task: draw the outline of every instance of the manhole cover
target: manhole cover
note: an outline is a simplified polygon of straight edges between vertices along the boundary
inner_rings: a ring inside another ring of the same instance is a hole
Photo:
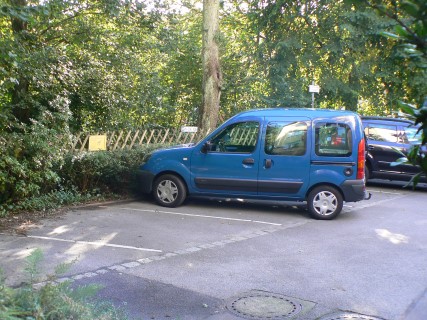
[[[268,293],[249,293],[237,298],[227,305],[228,310],[239,316],[251,319],[282,319],[291,317],[299,313],[302,309],[302,305],[296,300],[276,294]]]
[[[384,320],[379,318],[360,314],[354,313],[344,312],[341,312],[332,314],[324,316],[319,320]]]

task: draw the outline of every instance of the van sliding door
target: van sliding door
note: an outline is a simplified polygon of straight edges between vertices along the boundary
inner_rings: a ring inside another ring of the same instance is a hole
[[[311,145],[310,122],[308,118],[302,117],[272,117],[267,119],[263,132],[263,143],[260,152],[260,165],[258,179],[258,194],[263,195],[267,198],[301,198],[305,193],[309,183],[310,161],[310,150],[309,146]]]

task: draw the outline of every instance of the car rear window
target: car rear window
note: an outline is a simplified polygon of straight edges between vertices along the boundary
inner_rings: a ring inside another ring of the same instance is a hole
[[[365,133],[369,141],[370,140],[386,142],[391,142],[395,143],[398,142],[398,138],[397,127],[393,125],[376,124],[372,124],[370,123],[366,126],[365,131]]]
[[[421,132],[417,131],[420,129],[416,127],[406,127],[404,128],[405,134],[404,139],[404,143],[406,143],[415,144],[413,145],[421,144],[422,139],[421,134]]]
[[[321,123],[317,123],[315,129],[315,151],[318,156],[341,157],[346,157],[352,155],[352,135],[351,128],[347,124],[343,123],[335,123],[323,122]]]

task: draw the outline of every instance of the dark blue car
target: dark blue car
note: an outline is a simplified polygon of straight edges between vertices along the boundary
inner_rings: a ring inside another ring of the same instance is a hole
[[[302,109],[258,109],[240,113],[231,118],[197,144],[190,146],[179,146],[157,151],[140,167],[143,193],[152,193],[158,204],[167,207],[175,207],[181,205],[187,196],[234,198],[280,201],[289,201],[306,202],[309,213],[316,219],[334,219],[341,211],[344,201],[351,202],[359,201],[366,198],[364,173],[365,153],[365,144],[361,120],[357,114],[347,111]]]
[[[413,121],[397,118],[375,117],[362,117],[362,121],[367,141],[366,170],[366,180],[371,179],[382,179],[402,181],[409,181],[417,174],[421,172],[420,168],[409,163],[402,163],[396,166],[397,160],[407,155],[413,146],[421,144],[421,132],[418,132],[418,127],[414,125]],[[419,182],[427,182],[427,177],[424,175],[420,175]],[[426,146],[421,146],[421,152],[427,155]]]

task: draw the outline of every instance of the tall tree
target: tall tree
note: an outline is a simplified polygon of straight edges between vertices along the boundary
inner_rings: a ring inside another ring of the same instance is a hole
[[[10,90],[12,106],[12,114],[20,121],[26,123],[28,122],[31,114],[29,109],[24,102],[26,99],[29,87],[29,82],[26,76],[20,74],[14,83]],[[28,29],[26,9],[27,10],[27,0],[10,0],[10,7],[16,10],[16,12],[22,14],[15,14],[11,15],[11,27],[15,41],[15,43],[25,44],[28,40],[28,34],[27,29]]]
[[[217,124],[220,105],[221,86],[222,80],[222,75],[219,58],[219,48],[218,44],[219,32],[219,0],[203,0],[203,26],[202,49],[203,79],[203,95],[202,104],[199,113],[199,127],[204,130],[210,130],[215,128]]]
[[[395,61],[400,59],[399,54],[379,33],[385,29],[392,27],[395,23],[387,19],[378,17],[372,10],[362,6],[355,8],[346,1],[318,0],[301,1],[297,0],[286,1],[282,0],[272,1],[242,0],[235,3],[246,2],[246,10],[241,6],[245,13],[246,25],[240,34],[247,33],[254,44],[255,54],[251,54],[245,61],[255,61],[252,66],[264,66],[256,73],[265,77],[268,83],[263,92],[260,100],[267,106],[303,107],[311,104],[308,86],[314,79],[321,87],[321,93],[315,97],[318,106],[332,108],[340,108],[344,106],[348,109],[374,114],[382,114],[397,109],[397,96],[403,93],[415,98],[420,94],[421,85],[418,77],[396,77],[396,74],[402,74],[402,67]]]

